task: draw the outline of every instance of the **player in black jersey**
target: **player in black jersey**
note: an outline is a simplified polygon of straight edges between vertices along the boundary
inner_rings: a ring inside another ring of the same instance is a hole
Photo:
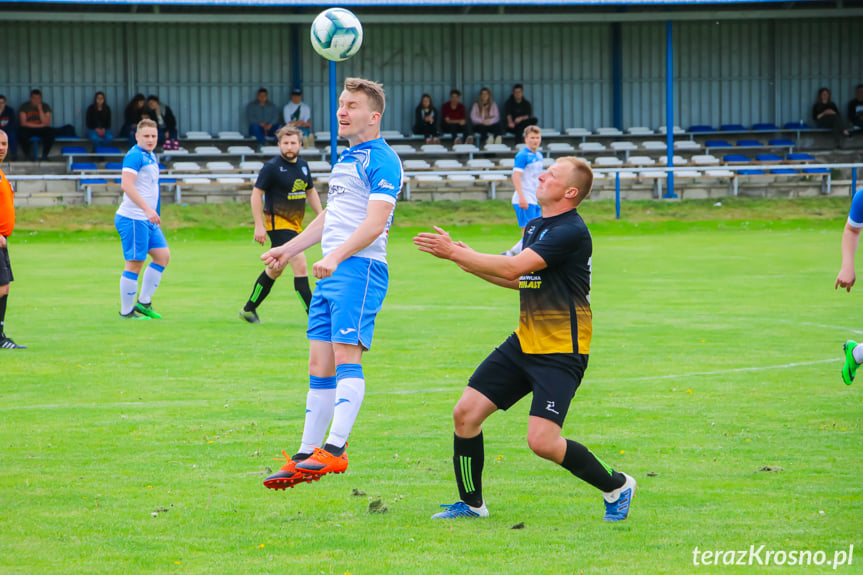
[[[307,162],[299,157],[299,151],[302,144],[302,134],[299,129],[286,126],[277,131],[276,135],[281,155],[268,161],[260,171],[251,196],[251,206],[255,223],[254,240],[264,246],[265,237],[269,236],[272,247],[282,246],[301,232],[307,201],[317,215],[321,213],[322,207],[318,194],[314,186]],[[268,266],[256,280],[251,296],[239,313],[239,317],[250,323],[261,323],[256,310],[269,293],[276,279],[281,275],[283,268],[277,269]],[[308,280],[307,264],[304,254],[300,254],[288,260],[294,275],[294,287],[307,313],[312,296]]]
[[[554,462],[603,492],[606,509],[604,521],[619,521],[627,518],[636,483],[632,477],[613,470],[582,445],[560,435],[570,403],[587,367],[592,328],[592,317],[589,300],[592,248],[591,235],[576,208],[591,190],[594,175],[586,162],[573,157],[559,158],[539,179],[537,197],[543,216],[530,220],[525,227],[522,252],[513,257],[477,253],[461,242],[454,242],[444,230],[435,227],[436,233],[421,233],[413,240],[420,250],[454,262],[467,271],[496,285],[518,290],[520,295],[520,318],[517,330],[476,369],[454,411],[455,431],[453,460],[460,499],[433,518],[484,517],[489,514],[482,495],[483,444],[482,423],[498,409],[506,410],[528,394],[533,394],[527,437],[530,448],[539,456]]]

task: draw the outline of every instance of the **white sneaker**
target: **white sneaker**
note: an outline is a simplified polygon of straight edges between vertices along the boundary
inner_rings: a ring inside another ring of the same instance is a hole
[[[499,135],[495,137],[495,139],[494,143],[500,145],[498,144],[502,144],[502,137]]]

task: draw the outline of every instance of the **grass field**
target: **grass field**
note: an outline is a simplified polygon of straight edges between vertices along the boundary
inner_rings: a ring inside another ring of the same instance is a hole
[[[235,317],[260,270],[245,205],[165,210],[173,258],[154,300],[162,321],[124,322],[117,319],[121,249],[111,230],[112,209],[22,210],[9,248],[16,278],[10,297],[6,331],[29,350],[0,353],[0,573],[265,573],[402,574],[828,572],[834,566],[694,566],[692,550],[824,550],[827,560],[854,544],[853,562],[836,572],[863,573],[863,461],[863,388],[841,384],[841,343],[863,337],[859,286],[850,294],[833,291],[847,199],[822,202],[628,203],[622,223],[613,221],[613,205],[598,201],[583,208],[594,237],[593,292],[594,332],[589,371],[574,401],[564,432],[640,482],[629,519],[621,524],[604,524],[601,496],[562,469],[533,455],[526,446],[527,402],[487,422],[485,489],[490,519],[433,523],[428,516],[457,498],[451,463],[452,409],[473,369],[517,325],[517,293],[489,285],[414,249],[410,238],[433,223],[447,222],[454,236],[483,251],[500,252],[517,237],[507,205],[403,205],[390,239],[390,290],[376,328],[374,348],[363,360],[368,392],[350,444],[348,473],[279,493],[262,488],[261,479],[280,464],[272,457],[298,447],[307,385],[305,317],[285,277],[259,311],[265,324],[249,326]],[[377,498],[389,508],[384,514],[368,512]]]

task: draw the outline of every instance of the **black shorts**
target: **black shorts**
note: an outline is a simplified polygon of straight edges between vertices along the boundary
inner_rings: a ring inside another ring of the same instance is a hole
[[[11,265],[7,248],[0,248],[0,286],[4,286],[10,284],[14,279],[12,272]]]
[[[271,247],[278,247],[288,242],[299,234],[297,231],[289,229],[268,230],[267,233],[271,243]]]
[[[483,394],[500,409],[506,410],[528,394],[533,393],[530,415],[550,420],[562,426],[571,402],[587,367],[588,356],[579,354],[523,354],[518,337],[514,333],[483,361],[470,378],[468,385]]]

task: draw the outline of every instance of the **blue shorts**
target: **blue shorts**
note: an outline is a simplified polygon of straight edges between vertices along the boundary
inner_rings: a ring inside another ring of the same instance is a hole
[[[115,219],[115,226],[120,236],[125,261],[143,261],[147,259],[149,250],[168,247],[166,239],[160,227],[146,220],[136,220],[116,214]]]
[[[366,350],[370,349],[374,330],[374,324],[377,313],[381,310],[388,286],[388,265],[382,262],[362,257],[351,257],[341,263],[332,276],[317,281],[309,309],[309,318],[307,336],[309,340],[356,345],[359,344]]]
[[[526,210],[521,208],[516,204],[512,204],[517,217],[519,227],[524,228],[530,220],[541,217],[541,209],[539,205],[535,204],[529,204]]]

